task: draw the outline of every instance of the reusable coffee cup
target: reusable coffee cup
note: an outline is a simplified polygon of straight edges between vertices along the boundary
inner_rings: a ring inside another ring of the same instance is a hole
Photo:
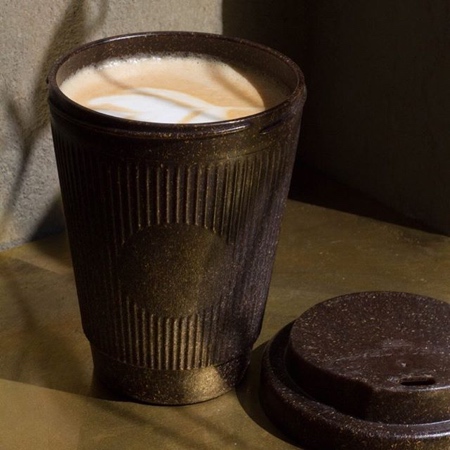
[[[200,402],[219,396],[234,387],[241,379],[248,365],[252,347],[260,332],[268,291],[278,235],[296,151],[302,110],[306,95],[303,74],[292,61],[278,52],[249,41],[210,34],[183,32],[152,32],[113,37],[86,44],[65,55],[55,63],[48,77],[51,124],[61,190],[71,250],[83,329],[91,345],[95,376],[111,389],[143,402],[173,405]],[[80,69],[113,58],[126,58],[138,55],[190,54],[209,57],[267,75],[285,86],[290,93],[283,102],[260,113],[231,120],[197,124],[163,124],[118,118],[86,108],[68,98],[60,89],[61,83]]]

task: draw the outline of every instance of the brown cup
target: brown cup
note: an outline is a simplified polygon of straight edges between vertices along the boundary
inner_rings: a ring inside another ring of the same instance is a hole
[[[295,156],[305,92],[301,70],[288,58],[270,49],[248,41],[203,33],[164,32],[136,34],[109,38],[84,45],[61,58],[53,67],[48,78],[52,131],[84,332],[90,341],[96,376],[110,388],[144,402],[163,404],[183,404],[199,402],[221,395],[239,382],[247,368],[252,347],[260,331],[270,280],[279,228]],[[59,89],[60,84],[78,69],[114,57],[125,57],[137,54],[168,54],[173,52],[204,54],[266,73],[288,86],[291,94],[282,104],[255,115],[228,121],[203,124],[161,124],[120,119],[87,109],[70,100]]]

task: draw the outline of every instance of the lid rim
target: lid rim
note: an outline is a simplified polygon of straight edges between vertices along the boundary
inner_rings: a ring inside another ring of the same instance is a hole
[[[359,450],[363,448],[369,448],[373,450],[387,450],[394,447],[399,450],[409,450],[420,444],[420,449],[447,450],[450,446],[450,420],[422,423],[400,423],[375,421],[354,416],[338,410],[334,407],[307,395],[295,380],[295,374],[291,373],[286,355],[292,329],[296,320],[285,327],[268,343],[263,356],[261,376],[260,398],[263,409],[268,417],[282,430],[306,448],[315,449],[350,449]]]

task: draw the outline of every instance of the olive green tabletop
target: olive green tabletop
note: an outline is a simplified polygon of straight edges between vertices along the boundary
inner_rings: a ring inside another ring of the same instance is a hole
[[[306,193],[298,198],[294,192],[287,204],[263,327],[246,378],[236,389],[214,400],[190,406],[168,407],[145,405],[119,398],[98,385],[93,378],[89,345],[82,333],[67,238],[62,235],[31,243],[0,253],[0,449],[118,450],[128,449],[282,449],[299,448],[273,426],[264,415],[258,399],[259,364],[264,344],[279,330],[317,302],[346,293],[371,290],[407,291],[448,301],[450,297],[450,238],[423,230],[349,191],[325,183],[319,196],[314,199]]]

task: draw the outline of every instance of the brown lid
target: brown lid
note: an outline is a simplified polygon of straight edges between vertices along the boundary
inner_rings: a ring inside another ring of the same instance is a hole
[[[266,348],[262,368],[261,401],[266,413],[277,425],[308,449],[450,449],[450,332],[450,305],[444,302],[412,294],[393,292],[366,292],[341,296],[316,305],[277,334]]]

